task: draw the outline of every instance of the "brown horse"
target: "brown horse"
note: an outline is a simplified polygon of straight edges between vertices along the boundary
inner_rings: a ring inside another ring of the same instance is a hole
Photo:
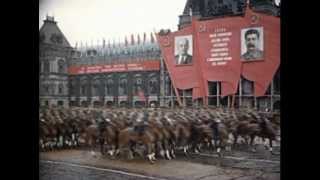
[[[273,141],[279,141],[277,137],[278,133],[277,132],[279,127],[270,122],[268,119],[264,118],[260,124],[259,122],[260,129],[261,129],[257,135],[257,136],[262,137],[263,140],[265,144],[265,146],[272,154],[273,152]],[[265,139],[268,139],[269,141],[269,146],[266,144]]]
[[[105,151],[104,148],[104,144],[106,143],[108,147],[108,153],[110,156],[114,156],[117,152],[116,151],[118,148],[118,139],[119,133],[121,129],[121,127],[118,127],[116,123],[115,123],[109,119],[107,119],[107,124],[104,131],[103,130],[102,135],[103,143],[102,141],[100,145],[102,146],[101,148],[101,152],[103,155]]]
[[[152,163],[156,160],[155,157],[155,148],[156,138],[151,127],[147,125],[142,132],[138,132],[132,127],[128,127],[124,129],[119,132],[118,143],[119,152],[124,152],[122,151],[127,150],[129,153],[129,158],[132,159],[133,157],[133,151],[132,146],[136,144],[143,144],[145,147],[148,160]]]
[[[221,149],[225,149],[226,150],[230,147],[230,143],[228,142],[229,138],[229,134],[228,129],[225,124],[218,119],[212,122],[211,122],[210,126],[212,130],[213,136],[212,135],[213,139],[212,144],[216,147],[218,155],[221,156],[223,155],[221,151]]]

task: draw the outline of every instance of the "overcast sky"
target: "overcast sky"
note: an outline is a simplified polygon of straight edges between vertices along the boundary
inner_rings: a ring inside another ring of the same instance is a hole
[[[185,4],[187,0],[40,0],[39,9],[39,30],[47,14],[50,16],[54,15],[55,21],[57,21],[59,27],[73,47],[77,41],[78,45],[81,40],[83,43],[88,42],[91,46],[91,41],[95,45],[98,40],[101,45],[102,38],[104,38],[113,42],[114,39],[118,44],[119,40],[123,42],[126,35],[129,41],[131,33],[136,36],[139,32],[141,40],[143,37],[143,32],[147,33],[147,38],[149,41],[150,34],[154,29],[158,31],[163,28],[165,29],[169,28],[173,31],[177,30],[178,16],[182,14]]]

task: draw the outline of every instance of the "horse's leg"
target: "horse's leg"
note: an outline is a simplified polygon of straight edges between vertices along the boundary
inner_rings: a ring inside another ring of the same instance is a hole
[[[170,150],[168,140],[165,139],[164,142],[164,147],[166,155],[166,157],[169,161],[170,160],[172,159],[170,155],[169,148]]]
[[[255,137],[257,137],[253,134],[254,135],[250,135],[250,139],[251,137],[250,142],[250,146],[252,147],[251,151],[254,152],[256,152],[255,143],[254,145]]]
[[[91,149],[91,155],[94,157],[96,157],[95,148],[96,141],[95,143],[96,139],[93,137],[91,137],[89,141],[90,141],[89,145]]]
[[[149,143],[145,144],[145,145],[147,149],[147,157],[149,161],[149,162],[153,164],[154,163],[153,158],[152,147],[151,143]]]
[[[101,137],[99,138],[100,150],[100,151],[102,155],[105,155],[104,148],[105,138]]]
[[[166,158],[165,155],[165,150],[166,148],[165,143],[163,146],[161,141],[157,141],[156,144],[156,149],[157,151],[155,152],[159,152],[161,156],[161,157]]]
[[[269,150],[272,154],[273,152],[273,147],[272,138],[269,138]]]
[[[245,139],[245,144],[249,146],[250,142],[249,143],[250,139],[249,141],[249,136],[245,136],[244,141]]]
[[[238,138],[238,134],[236,133],[233,134],[234,138],[234,141],[233,146],[236,147],[237,145]]]
[[[269,140],[267,138],[263,137],[262,136],[262,140],[264,144],[265,149],[268,150],[269,147],[268,146],[267,140]]]
[[[173,158],[177,157],[175,155],[175,148],[174,143],[172,139],[169,139],[168,142],[168,149],[169,147],[171,157]]]
[[[185,139],[181,140],[183,141],[182,146],[183,144],[183,151],[186,156],[189,157],[189,155],[187,151],[188,151],[188,147],[187,140]]]
[[[217,153],[219,157],[223,157],[222,156],[221,150],[223,146],[224,148],[222,140],[219,140],[217,144],[218,144],[217,147]]]
[[[222,143],[222,140],[221,139],[217,139],[215,142],[215,146],[217,147],[217,151],[216,152],[218,153],[219,157],[223,156],[221,154],[221,149],[222,145],[221,147]]]

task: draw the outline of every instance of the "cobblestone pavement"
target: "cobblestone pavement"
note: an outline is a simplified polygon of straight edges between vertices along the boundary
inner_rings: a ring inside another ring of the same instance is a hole
[[[90,154],[89,151],[81,150],[64,150],[59,151],[40,153],[40,180],[87,180],[110,179],[114,180],[123,179],[138,180],[151,179],[157,180],[163,179],[182,180],[280,180],[280,172],[270,172],[254,169],[233,168],[222,166],[210,165],[191,161],[193,160],[184,160],[184,158],[178,158],[174,160],[169,160],[159,159],[156,163],[151,165],[150,163],[143,159],[139,158],[132,160],[124,160],[120,159],[114,160],[98,155],[95,157]]]

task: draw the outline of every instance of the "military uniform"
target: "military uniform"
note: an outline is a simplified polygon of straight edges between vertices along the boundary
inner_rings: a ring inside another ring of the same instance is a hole
[[[248,60],[261,59],[263,56],[263,51],[259,50],[254,50],[256,51],[248,51],[241,56],[242,59]]]

